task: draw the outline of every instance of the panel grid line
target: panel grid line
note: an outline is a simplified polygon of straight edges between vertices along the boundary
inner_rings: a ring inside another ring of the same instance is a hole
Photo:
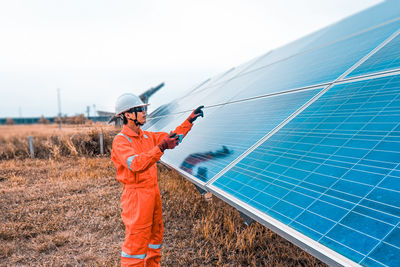
[[[287,178],[308,184],[316,186],[327,189],[329,189],[329,188],[318,184],[307,181],[299,180],[295,178],[283,175],[284,174],[277,173],[272,171],[268,171],[268,172]],[[358,198],[359,196],[350,193],[335,189],[330,189],[330,190],[348,195],[349,196],[356,197]],[[236,168],[244,170],[244,171],[252,173],[256,175],[260,175],[265,176],[261,174],[253,171],[236,166]],[[358,184],[365,185],[369,187],[372,187],[372,185],[346,179],[342,179],[342,180],[352,182]],[[373,201],[376,203],[392,207],[399,209],[399,207],[393,206],[388,205],[387,203],[377,201]],[[375,187],[382,189],[395,192],[400,194],[400,191],[386,188],[382,187]],[[321,194],[319,193],[321,192],[297,185],[299,187],[313,192],[316,193]],[[339,179],[336,177],[324,174],[321,174],[321,175],[335,179]],[[356,203],[346,200],[341,200],[352,204],[356,204]],[[281,181],[283,182],[291,185],[296,186],[296,184],[293,184],[285,181]],[[284,167],[288,167],[287,166],[275,163],[274,164]],[[256,177],[252,178],[256,180],[263,181]],[[302,169],[296,168],[292,168],[298,170],[305,171]],[[394,215],[395,214],[391,215],[400,218],[400,216]],[[311,197],[313,196],[306,195],[304,196]],[[258,169],[262,172],[264,170]],[[326,195],[333,197],[334,197],[328,194]],[[340,199],[336,197],[335,198],[339,200]],[[244,172],[241,174],[245,174]],[[319,174],[321,173],[317,173],[315,174]]]
[[[360,204],[359,206],[367,209],[373,211],[388,215],[396,218],[400,219],[400,216],[393,214],[374,209],[370,207]],[[318,201],[326,203],[344,210],[351,210],[349,209],[321,199],[318,199]],[[355,204],[357,203],[347,200],[341,199],[333,195],[325,194],[328,196],[335,199],[351,204]],[[242,184],[242,185],[259,191],[259,189],[244,183],[234,178],[230,178],[238,183]],[[303,189],[313,192],[317,194],[321,194],[321,192],[302,186],[298,186],[296,187]],[[369,200],[379,204],[398,209],[398,207],[386,204],[386,203],[376,201],[368,199]],[[314,199],[317,198],[299,191],[295,190],[295,192],[304,196]],[[358,196],[338,190],[332,188],[332,191],[343,193],[351,196],[359,198]],[[280,186],[278,183],[273,185],[283,189],[287,189],[286,187]],[[280,182],[291,185],[295,186],[297,185],[284,181]],[[306,182],[306,183],[318,186],[323,188],[324,187],[317,184]],[[254,178],[252,178],[256,180],[263,181],[255,177]],[[271,195],[269,193],[263,192],[263,193]],[[375,218],[373,220],[381,221]],[[363,214],[363,216],[368,217],[367,215]],[[285,177],[293,179],[293,178],[285,176]],[[253,198],[249,200],[255,201]],[[274,198],[281,199],[274,196]],[[251,172],[253,171],[245,170]],[[225,186],[224,184],[220,186]],[[385,222],[391,225],[393,225],[389,223]],[[265,190],[266,188],[262,189]],[[253,173],[256,174],[258,173]]]
[[[306,210],[311,206],[318,200],[319,200],[321,196],[326,194],[329,190],[333,189],[332,187],[338,183],[341,179],[336,179],[336,181],[329,186],[320,196],[310,203],[306,209],[305,209],[294,218],[293,217],[292,222],[296,220],[297,218],[303,214],[305,210]],[[324,160],[321,164],[322,165],[332,157],[339,149],[343,147],[343,144],[340,148],[339,146],[336,151],[332,153],[329,157]],[[346,104],[345,101],[343,104],[337,105],[336,110],[331,111],[332,115],[334,113],[344,105]],[[305,177],[299,182],[301,182],[308,178],[315,171],[313,171]],[[289,191],[281,198],[281,200],[290,193],[291,193],[293,189]],[[360,105],[357,110],[354,110],[350,113],[352,114],[356,113],[361,107]],[[324,123],[322,120],[320,123],[315,125],[314,129],[319,126],[319,125]],[[331,130],[331,132],[334,132],[340,125],[341,124],[337,124],[336,128]],[[257,197],[261,192],[260,190],[253,198],[253,199]],[[357,164],[355,164],[346,172],[348,172]],[[291,166],[288,166],[289,169],[296,162],[293,162]],[[319,142],[319,144],[320,144],[326,137]],[[301,158],[305,156],[304,154],[299,160],[301,160]],[[352,135],[354,136],[358,133],[356,133]],[[319,242],[322,237],[317,241]],[[370,121],[373,119],[372,117]],[[367,125],[366,123],[364,127]]]
[[[400,248],[384,241],[400,224],[400,221],[389,231],[388,232],[381,240],[381,242],[385,243],[394,247],[400,250]],[[360,262],[364,261],[366,258],[370,258],[370,254],[377,248],[380,243],[380,242],[376,244],[369,252]]]
[[[367,206],[359,205],[361,207],[382,213],[383,214],[389,215],[400,219],[400,216],[393,214],[380,211]],[[400,208],[383,202],[376,201],[376,200],[369,199],[367,200],[372,201],[375,203],[379,204],[393,208],[399,209]],[[346,202],[350,204],[356,204],[356,203],[349,200],[341,199],[333,195],[326,194],[328,195],[326,196],[332,197],[332,198]],[[354,197],[359,198],[359,196],[345,192],[336,189],[332,189],[332,191],[341,193]],[[302,186],[298,185],[298,188],[304,189],[318,194],[321,194],[321,192]],[[327,188],[327,187],[319,185],[318,184],[305,181],[305,183],[312,185],[318,186],[322,188]],[[340,208],[348,210],[346,208],[338,206],[335,204],[319,199],[319,201],[325,202]],[[240,181],[234,178],[231,179],[235,181],[252,188],[258,190],[258,189],[248,185],[249,184],[244,184]],[[311,198],[315,198],[311,196],[298,191],[295,192]],[[244,169],[245,171],[254,173],[255,175],[259,175],[259,173],[254,172],[250,170]],[[280,176],[282,176],[289,179],[296,180],[295,178],[283,175]],[[296,186],[296,184],[294,184],[284,181],[281,182],[286,183],[290,185]],[[256,180],[263,181],[256,177],[252,178]],[[285,189],[287,189],[283,187],[276,184],[273,185],[277,186]],[[270,171],[272,173],[280,175],[277,173]],[[238,166],[237,167],[239,169],[243,169]],[[385,188],[381,188],[385,190],[387,189]],[[244,174],[246,173],[241,173]]]
[[[400,122],[400,68],[392,63],[392,70],[382,69],[379,60],[386,57],[390,44],[398,44],[392,41],[400,36],[399,17],[343,37],[332,39],[332,43],[338,43],[342,40],[352,39],[330,47],[328,42],[315,46],[268,64],[263,55],[236,72],[234,68],[205,82],[192,91],[199,91],[198,99],[206,99],[212,93],[217,92],[213,101],[206,101],[211,120],[218,129],[225,129],[226,123],[215,111],[230,111],[234,106],[224,107],[231,104],[248,103],[244,107],[261,102],[250,102],[262,99],[271,99],[271,104],[275,96],[298,97],[300,92],[309,91],[315,93],[280,117],[272,115],[267,123],[273,126],[270,131],[259,127],[254,131],[236,131],[231,128],[205,143],[205,150],[218,151],[226,138],[230,139],[229,149],[237,151],[231,156],[191,166],[186,176],[186,169],[171,165],[196,184],[200,183],[202,188],[217,194],[224,200],[266,225],[271,225],[290,240],[294,240],[329,262],[344,262],[342,256],[355,263],[372,261],[385,265],[388,261],[380,250],[400,251],[399,245],[393,238],[399,234],[396,230],[400,223],[399,189],[400,183]],[[320,61],[314,77],[299,77],[307,71],[289,69],[296,62],[305,60],[304,66],[308,66],[312,69],[318,65],[309,60],[324,55],[329,59]],[[225,103],[216,89],[226,90],[228,83],[239,77],[237,90],[233,90],[233,96]],[[284,67],[289,77],[298,78],[295,82],[280,81],[272,76]],[[362,65],[368,68],[370,63],[375,71],[371,73],[356,72]],[[204,130],[194,131],[194,139],[209,137]],[[188,109],[188,104],[177,103],[170,111]],[[349,52],[342,47],[358,43],[359,47]],[[201,166],[207,173],[203,181],[198,180]],[[193,154],[199,150],[194,144],[185,145]],[[261,112],[249,113],[256,117],[269,115]],[[245,89],[251,85],[255,92],[247,94]],[[199,153],[198,159],[207,160],[205,153]],[[383,54],[382,58],[377,57],[377,53],[388,47]],[[281,67],[266,68],[282,61]],[[243,112],[234,118],[246,119]],[[338,48],[336,55],[326,50]],[[302,54],[297,60],[287,60]],[[256,82],[271,79],[265,84]],[[245,134],[247,142],[240,142]],[[256,76],[273,73],[262,78]],[[171,161],[178,165],[180,159]],[[252,82],[248,86],[239,83]],[[197,169],[197,176],[191,174]],[[336,59],[341,65],[335,64]]]
[[[350,74],[355,68],[359,66],[367,60],[373,55],[376,53],[386,45],[398,35],[399,35],[400,31],[400,29],[398,30],[390,36],[373,50],[367,55],[362,59],[360,61],[357,65],[358,66],[353,66],[353,67],[348,70],[350,70],[348,74]],[[400,20],[400,17],[399,19],[396,20]]]
[[[400,216],[395,215],[386,213],[360,204],[359,206],[374,211],[394,217],[400,219]],[[322,199],[318,199],[318,201],[334,206],[343,210],[351,211],[351,209],[339,206],[333,203],[326,201]],[[378,219],[358,212],[353,212],[361,215],[368,218],[384,223],[388,225],[393,226],[393,224]],[[314,214],[320,217],[334,222],[333,220],[319,214],[313,212],[307,209],[294,204],[293,205],[306,211]],[[259,189],[244,183],[241,181],[234,178],[230,178],[241,185],[242,183],[242,189],[244,185],[245,186],[259,191]],[[240,193],[240,187],[237,191],[238,194],[240,194],[250,200],[256,202],[269,210],[273,210],[271,208],[267,207],[254,199],[250,199],[246,196]],[[289,205],[291,203],[281,198],[279,198],[267,192],[262,192],[278,200],[286,201]],[[356,204],[357,203],[346,200],[341,199],[337,197],[328,195],[333,198],[352,204]],[[294,191],[299,194],[310,198],[317,199],[317,198],[311,196],[299,191]],[[321,194],[320,192],[305,187],[299,186],[297,187],[308,190],[316,193]],[[288,188],[281,186],[277,184],[273,185],[284,189]],[[220,185],[222,186],[228,188],[229,183],[226,185]],[[291,185],[295,185],[284,181],[280,181]],[[277,212],[276,209],[272,211]],[[286,216],[288,219],[292,219]],[[300,223],[297,220],[296,223]],[[385,204],[384,202],[380,204]],[[262,189],[265,190],[266,188]],[[253,178],[256,179],[258,178]],[[262,181],[264,180],[259,180]]]
[[[353,231],[369,237],[377,241],[380,241],[380,239],[358,230],[343,224],[340,223],[338,224],[342,226]],[[336,221],[309,210],[307,211],[309,212],[320,217],[332,222]],[[296,223],[300,224],[321,235],[324,236],[324,233],[322,233],[303,224],[297,221]],[[329,237],[324,237],[330,239],[354,251],[356,251],[355,250],[342,243],[332,239]],[[291,218],[284,214],[276,210],[272,210],[275,212],[288,219],[292,219]],[[297,207],[301,209],[303,209],[302,207],[284,200],[281,201],[283,201],[287,203]],[[258,203],[260,205],[265,207],[263,204],[259,202],[254,200],[254,202]],[[280,199],[268,193],[265,194],[267,194],[279,200],[280,200]],[[364,256],[366,255],[361,253],[362,252],[356,252],[361,254]],[[237,192],[245,197],[244,195],[239,192]],[[267,209],[271,211],[271,208]],[[287,224],[291,226],[291,223]],[[390,224],[389,224],[387,225],[392,225]]]
[[[374,94],[368,94],[367,99],[363,100],[367,103],[372,102],[377,102],[375,101],[367,101],[373,99],[374,100],[377,95],[381,95],[386,96],[387,99],[391,99],[388,101],[379,101],[379,109],[375,109],[374,115],[370,114],[368,117],[368,122],[364,120],[363,125],[358,131],[351,130],[351,134],[347,134],[347,137],[357,137],[365,132],[371,132],[367,129],[366,131],[367,125],[380,125],[375,123],[375,119],[379,117],[383,114],[387,114],[387,110],[394,101],[398,101],[398,97],[389,97],[394,94],[382,94],[379,90],[374,92]],[[393,133],[399,133],[399,131],[394,131],[395,127],[395,123],[389,131],[381,131],[380,130],[381,134],[376,134],[376,137],[380,139],[372,138],[371,140],[376,142],[371,149],[360,149],[363,151],[379,151],[386,152],[390,151],[397,152],[396,150],[390,147],[383,149],[385,150],[378,149],[378,146],[387,138]],[[354,211],[354,207],[356,207],[358,202],[359,206],[364,208],[372,210],[370,207],[359,204],[363,199],[367,199],[376,203],[375,199],[370,199],[366,196],[370,194],[368,193],[361,197],[357,196],[359,200],[352,204],[356,204],[350,209],[344,209],[347,211],[346,215],[340,217],[344,218],[351,212],[365,217],[366,218],[372,219],[375,221],[383,222],[386,225],[394,226],[386,221],[378,220],[370,216]],[[293,147],[297,142],[291,142],[291,145],[287,146],[281,150],[277,150],[277,153],[281,153],[283,157],[294,157],[299,160],[309,159],[310,155],[301,154],[306,151],[297,150],[299,154],[288,153],[289,148],[292,153],[294,149]],[[381,188],[385,190],[392,191],[399,193],[399,191],[392,189],[379,186],[385,178],[391,176],[392,172],[384,173],[377,173],[369,170],[372,169],[361,169],[360,171],[367,173],[383,175],[378,184],[373,185],[367,184],[370,188],[369,192],[371,192],[377,188]],[[322,133],[320,133],[321,137],[323,136],[323,138],[319,139],[317,144],[323,144],[323,140],[327,138],[336,134],[334,129],[338,130],[339,126],[346,123],[337,123],[336,127],[332,129],[326,130]],[[364,154],[360,159],[356,157],[353,159],[358,161],[352,163],[352,167],[350,170],[354,169],[354,170],[358,169],[364,165],[359,163],[365,159],[366,159],[365,163],[366,162],[378,162],[374,160],[376,159],[371,159],[364,157],[368,154]],[[260,169],[260,173],[256,171],[254,172],[245,168],[257,169],[257,168],[258,167],[245,164],[236,164],[235,169],[241,168],[241,166],[244,166],[243,170],[244,172],[253,173],[257,175],[263,175],[261,172],[268,168]],[[351,229],[365,236],[369,236],[373,238],[373,236],[368,235],[368,234],[353,228],[345,224],[341,224],[340,219],[335,225],[330,228],[331,229],[336,225],[341,225],[347,229]],[[357,116],[364,107],[360,104],[356,110],[348,110],[346,114],[349,117],[353,115]],[[333,151],[332,154],[325,154],[329,157],[323,159],[322,163],[320,162],[319,164],[323,164],[327,162],[327,161],[331,162],[332,161],[337,162],[334,158],[332,160],[330,156],[336,154]],[[380,83],[380,88],[389,88],[388,84],[391,83],[394,78],[393,77],[390,79],[385,79],[386,83]],[[333,146],[337,150],[341,148],[348,147],[347,144],[351,138],[344,138],[345,142],[339,146]],[[238,191],[245,186],[251,187],[249,184],[243,183],[233,177],[229,179],[235,180],[236,182],[240,182],[242,186],[237,190],[237,187],[235,185],[235,191]],[[383,168],[380,166],[373,166],[376,170],[380,169],[381,170],[385,169],[389,171],[397,168],[393,167]],[[293,162],[291,162],[290,165],[280,165],[288,169],[292,168],[296,169]],[[287,202],[284,197],[278,198],[273,195],[267,193],[269,192],[263,192],[269,195],[275,199],[279,199],[285,202]],[[280,132],[284,132],[284,136],[289,136],[292,132],[292,130],[286,131],[284,129]],[[302,195],[309,196],[297,191],[295,187],[286,194],[291,192],[295,192]],[[332,114],[337,111],[339,105],[341,107],[346,104],[344,103],[337,105],[337,109],[329,112]],[[273,184],[276,179],[276,176],[272,176],[270,183]],[[275,162],[276,158],[274,161],[268,161],[269,164],[280,164],[277,162]],[[362,90],[366,85],[360,86],[355,90]],[[313,211],[307,211],[322,218],[325,217],[314,213]],[[298,184],[299,180],[291,185],[301,187]],[[295,220],[280,213],[280,215],[284,216],[294,222]],[[272,208],[264,207],[275,212],[279,213],[278,210],[274,210]],[[251,198],[254,202],[258,202],[258,204],[263,205],[260,203],[254,199],[255,197]],[[375,238],[373,239],[382,242],[383,239]],[[304,211],[302,207],[297,205],[293,205],[299,208]],[[315,128],[322,123],[321,122],[313,126]],[[383,163],[388,163],[387,160],[389,159],[385,159],[385,161],[380,161]],[[400,218],[397,216],[393,216],[393,214],[388,214],[393,217]],[[313,171],[314,172],[318,173],[315,167]],[[259,193],[260,192],[257,188],[253,188]],[[391,205],[394,208],[398,209],[399,207]],[[322,234],[314,229],[311,230],[318,232],[316,233]],[[326,234],[322,237],[329,238]],[[304,178],[299,181],[304,181],[307,178]],[[386,203],[382,202],[380,203],[389,206]],[[303,119],[300,115],[299,117],[303,122]],[[262,147],[260,147],[260,151],[262,154]],[[252,160],[251,158],[248,158],[248,162]],[[363,166],[370,167],[370,165],[365,165]],[[352,182],[357,183],[357,181],[353,181],[349,180]],[[299,136],[303,136],[302,135],[297,132]],[[310,156],[316,155],[314,151],[314,153]],[[293,179],[293,177],[288,177],[289,179]],[[295,222],[301,224],[298,220]],[[398,143],[396,140],[393,144]],[[270,155],[274,155],[274,153],[270,153]],[[393,159],[393,163],[397,163]],[[333,203],[327,202],[331,205]],[[310,132],[314,132],[312,129]],[[334,167],[340,167],[339,165]],[[281,176],[285,176],[282,173]],[[376,210],[374,210],[380,212],[382,211]],[[274,184],[278,187],[279,185]],[[307,133],[306,131],[302,133]],[[284,141],[287,143],[287,140]],[[304,142],[303,140],[300,142]],[[286,189],[288,188],[282,187]],[[246,198],[248,199],[248,195]],[[327,233],[329,233],[329,229]],[[313,115],[313,113],[310,114]],[[254,177],[256,179],[258,178]],[[285,183],[287,182],[283,181]],[[293,204],[294,203],[288,203]]]
[[[211,192],[212,192],[220,198],[224,199],[228,203],[249,216],[253,218],[256,217],[255,220],[259,221],[266,226],[270,228],[274,229],[282,234],[288,239],[296,244],[301,247],[305,245],[310,249],[309,252],[314,255],[318,255],[317,257],[322,258],[326,262],[331,262],[331,264],[338,264],[341,266],[360,266],[358,264],[348,258],[329,248],[321,244],[297,231],[297,230],[287,226],[281,222],[267,214],[253,207],[239,199],[235,197],[230,195],[226,192],[213,185],[210,185]]]
[[[312,51],[318,50],[324,47],[326,47],[330,45],[344,40],[349,39],[356,36],[381,27],[395,22],[400,20],[400,18],[396,18],[396,19],[391,20],[376,26],[365,29],[356,33],[354,33],[336,40],[325,44],[320,46],[315,47],[311,49],[303,51],[299,53],[294,54],[290,56],[271,63],[271,64],[260,67],[249,72],[245,72],[241,75],[245,75],[247,74],[267,67],[289,59],[295,57],[299,55],[308,53]],[[373,54],[381,48],[380,44],[377,48],[377,50],[373,50],[370,52],[374,52],[370,55],[368,55],[367,59]],[[395,37],[395,35],[392,39],[390,37],[381,44],[383,46]],[[356,66],[357,67],[362,64],[365,60]],[[350,73],[353,69],[351,69]]]
[[[379,184],[381,184],[384,178],[382,178],[374,187],[370,189],[370,191],[361,198],[356,205],[353,206],[352,210],[364,200]],[[326,233],[328,233],[342,220],[352,211],[350,211],[343,215],[341,219],[339,219],[335,225],[331,227],[329,231]],[[347,173],[353,169],[354,166],[363,159],[365,158],[365,154],[364,156],[360,158],[358,162],[351,168],[347,171]],[[370,121],[375,118],[381,113],[379,111],[375,116],[371,117],[371,119]],[[384,138],[381,139],[383,139],[388,136],[391,132],[392,131],[388,131]],[[371,150],[374,150],[375,146],[376,148],[380,142],[376,144],[375,145]],[[394,99],[392,99],[392,101],[388,102],[386,106],[385,107],[389,105],[389,104],[393,102]],[[363,128],[367,127],[367,123],[366,123]],[[391,80],[391,79],[387,81],[388,84]],[[318,241],[319,241],[322,239],[320,238]],[[345,176],[346,174],[346,173],[344,174]],[[387,176],[386,174],[385,178]],[[326,237],[326,236],[327,235],[323,236]],[[384,109],[383,107],[382,109]]]
[[[283,157],[281,158],[291,159],[295,159],[304,152],[306,152],[307,151],[291,148],[291,151],[296,152],[298,152],[298,154],[287,152],[286,153],[287,155],[291,155],[294,157]],[[335,159],[331,159],[328,161],[339,163],[344,163],[344,164],[348,163],[348,162]],[[320,158],[308,155],[305,156],[308,158],[313,158],[317,160],[321,160],[325,158],[321,157]],[[387,168],[379,166],[374,166],[374,168],[384,170],[389,170],[392,168]],[[370,159],[369,161],[371,161],[379,163],[389,163],[388,161],[382,161],[374,160]],[[358,158],[347,156],[340,156],[347,159],[354,159],[356,160]],[[345,168],[340,166],[327,163],[328,164],[325,165],[334,167]],[[329,154],[316,152],[313,152],[313,154],[317,154],[329,156]],[[375,172],[365,170],[362,171],[373,174],[380,174]],[[364,166],[368,167],[370,165],[359,163],[358,166]],[[323,146],[335,148],[338,146],[330,145],[325,145]],[[303,159],[303,161],[311,163],[315,163],[314,162],[309,160]],[[370,141],[376,141],[374,140],[363,139],[361,140]],[[312,143],[300,143],[303,144],[307,144],[312,145]],[[388,150],[375,150],[378,151],[390,151]],[[288,142],[286,143],[291,143],[296,144],[295,142]],[[270,154],[267,150],[265,154]],[[395,164],[395,162],[390,162],[390,163]],[[281,152],[278,149],[277,152]],[[298,169],[301,170],[305,170],[303,169]],[[260,161],[262,161],[261,158]],[[398,151],[393,151],[396,152]]]
[[[240,155],[233,161],[216,175],[206,183],[206,187],[207,186],[209,185],[220,177],[239,162],[240,160],[249,154],[259,146],[266,140],[271,136],[278,131],[292,119],[296,116],[303,110],[305,109],[325,93],[330,87],[328,86],[322,90],[308,101],[301,107],[288,117],[282,122],[269,132],[263,137],[259,139],[256,143]]]
[[[378,78],[390,76],[394,76],[400,74],[400,68],[398,68],[388,71],[382,71],[348,78],[346,77],[339,81],[335,81],[315,84],[315,85],[306,86],[280,92],[272,94],[266,94],[258,96],[237,100],[230,102],[225,102],[207,106],[206,105],[204,109],[238,103],[250,101],[258,99],[272,97],[278,95],[286,94],[290,93],[294,93],[307,90],[312,90],[325,87],[333,83],[335,85],[354,82],[366,80],[370,80]],[[149,122],[152,120],[157,119],[170,117],[174,115],[179,115],[193,111],[192,109],[187,109],[189,110],[185,110],[177,112],[169,113],[166,115],[151,117],[148,118]]]
[[[243,158],[253,151],[263,143],[271,136],[288,123],[299,114],[306,109],[313,103],[325,94],[330,88],[334,86],[335,82],[342,80],[346,76],[357,67],[370,57],[384,45],[381,45],[388,42],[389,37],[369,53],[343,73],[336,79],[326,87],[319,93],[311,99],[305,104],[275,128],[258,141],[251,147],[246,151],[241,154],[238,158],[233,161],[216,175],[206,183],[206,187],[216,180],[239,162]],[[400,31],[399,29],[396,33],[398,34]]]

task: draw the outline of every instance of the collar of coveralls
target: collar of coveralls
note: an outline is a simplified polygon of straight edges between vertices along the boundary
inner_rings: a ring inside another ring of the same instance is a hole
[[[121,132],[122,133],[128,136],[134,137],[143,136],[144,134],[143,130],[140,127],[139,130],[139,134],[138,134],[130,128],[129,127],[129,126],[125,124],[122,129]]]

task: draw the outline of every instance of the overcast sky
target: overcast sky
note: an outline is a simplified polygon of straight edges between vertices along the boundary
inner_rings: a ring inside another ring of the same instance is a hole
[[[57,102],[57,87],[61,92],[62,112],[71,115],[85,112],[87,106],[96,105],[97,109],[113,111],[116,98],[124,92],[140,93],[164,81],[166,86],[149,100],[154,108],[180,95],[182,91],[187,90],[206,79],[339,20],[382,1],[376,0],[230,0],[64,0],[0,0],[0,117],[54,116],[58,113]]]

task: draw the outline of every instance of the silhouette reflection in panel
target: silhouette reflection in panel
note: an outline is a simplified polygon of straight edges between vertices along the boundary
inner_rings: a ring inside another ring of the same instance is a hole
[[[205,182],[209,181],[208,180],[208,171],[207,167],[201,166],[197,168],[197,172],[195,175],[193,172],[197,164],[209,161],[214,159],[226,157],[233,153],[233,150],[229,150],[226,146],[222,146],[222,149],[218,150],[214,152],[210,151],[208,152],[194,153],[185,158],[180,167],[183,170],[188,173]],[[207,192],[201,188],[195,185],[198,191],[203,195]]]

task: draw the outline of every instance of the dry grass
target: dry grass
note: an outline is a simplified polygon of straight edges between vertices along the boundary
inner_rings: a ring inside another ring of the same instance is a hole
[[[30,158],[30,153],[28,141],[28,136],[33,136],[34,149],[35,153],[35,158],[50,159],[58,159],[63,156],[95,156],[100,154],[100,149],[99,134],[103,132],[104,148],[105,155],[110,155],[112,141],[115,135],[120,130],[111,126],[100,124],[96,124],[76,126],[65,125],[60,132],[57,125],[44,125],[37,124],[33,125],[0,126],[0,160],[19,159]]]
[[[96,129],[103,129],[104,131],[116,129],[114,126],[101,123],[89,123],[91,124],[79,125],[70,125],[66,124],[62,126],[62,130],[59,130],[59,124],[50,124],[46,125],[40,124],[18,125],[0,125],[0,133],[1,137],[7,138],[14,137],[20,138],[24,138],[30,135],[39,137],[55,135],[69,135],[81,133],[86,133]]]
[[[103,132],[106,155],[110,153],[112,139],[118,130],[113,127],[98,124],[87,126],[65,126],[60,133],[57,125],[0,126],[0,266],[114,266],[119,265],[120,248],[124,234],[124,228],[120,216],[120,205],[121,185],[114,179],[115,171],[109,157],[99,157],[99,133]],[[169,171],[160,165],[159,180],[163,203],[163,212],[165,228],[162,264],[166,266],[315,266],[324,264],[257,223],[247,228],[236,210],[216,198],[211,202],[206,202],[195,189],[193,185],[173,171]],[[41,159],[30,160],[27,136],[34,136],[36,157]]]
[[[24,266],[28,265],[43,266],[115,266],[119,264],[120,246],[123,240],[124,230],[120,215],[120,203],[121,187],[114,177],[114,168],[108,158],[91,158],[77,157],[58,160],[16,160],[0,161],[0,266]],[[212,202],[206,202],[197,192],[192,184],[174,172],[161,167],[159,173],[159,180],[163,203],[163,212],[165,228],[162,264],[166,266],[315,266],[323,264],[308,254],[257,223],[246,228],[237,212],[225,203],[214,198]]]

